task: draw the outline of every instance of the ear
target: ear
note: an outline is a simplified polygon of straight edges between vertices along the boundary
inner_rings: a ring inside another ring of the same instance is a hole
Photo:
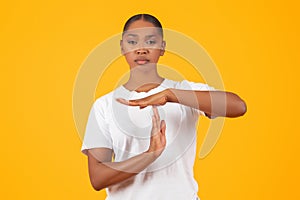
[[[162,41],[161,48],[160,56],[163,56],[165,52],[166,42],[167,41]]]
[[[121,54],[124,55],[123,42],[123,40],[120,40],[120,42]]]

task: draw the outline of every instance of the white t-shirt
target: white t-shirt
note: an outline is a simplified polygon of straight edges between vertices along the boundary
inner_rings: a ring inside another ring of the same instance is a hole
[[[167,199],[178,200],[193,200],[197,198],[198,186],[194,178],[193,169],[196,151],[196,125],[199,115],[204,114],[202,111],[176,103],[168,103],[158,107],[160,118],[165,120],[166,124],[166,147],[160,157],[140,173],[120,183],[107,188],[107,200],[163,200]],[[162,91],[168,88],[172,88],[188,90],[215,90],[206,84],[190,82],[185,80],[180,82],[165,79],[159,86],[147,92],[128,91],[125,87],[121,86],[115,90],[97,99],[91,109],[82,146],[82,152],[86,154],[87,149],[103,147],[112,149],[114,153],[114,160],[118,162],[126,160],[147,150],[149,146],[152,123],[152,108],[149,106],[143,109],[124,105],[117,102],[115,98],[134,99],[139,99]]]

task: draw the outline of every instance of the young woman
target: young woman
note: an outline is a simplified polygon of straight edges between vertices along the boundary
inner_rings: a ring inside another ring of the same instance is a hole
[[[246,111],[245,102],[235,94],[230,92],[218,91],[208,85],[200,83],[195,83],[185,80],[178,82],[166,79],[160,76],[157,71],[158,58],[164,54],[166,43],[163,39],[163,30],[159,21],[153,16],[146,14],[139,14],[130,18],[125,25],[120,43],[122,53],[125,57],[130,67],[130,76],[127,82],[113,91],[97,99],[91,109],[82,146],[82,150],[88,157],[89,174],[92,186],[96,190],[107,189],[107,200],[159,200],[165,199],[180,200],[193,200],[198,199],[197,195],[198,187],[193,175],[193,170],[196,148],[195,138],[196,134],[195,126],[199,116],[203,115],[209,117],[237,117],[243,115]]]

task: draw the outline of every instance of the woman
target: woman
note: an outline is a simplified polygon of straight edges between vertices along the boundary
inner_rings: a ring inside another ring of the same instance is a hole
[[[125,24],[120,44],[122,53],[130,67],[130,76],[127,82],[113,91],[97,99],[92,108],[89,116],[82,148],[82,152],[88,155],[89,174],[91,183],[95,190],[107,189],[107,200],[128,200],[183,199],[197,199],[198,186],[193,176],[193,166],[195,157],[196,145],[195,139],[196,133],[195,126],[199,116],[203,115],[212,118],[221,116],[226,117],[237,117],[243,115],[246,111],[245,102],[235,94],[229,92],[217,91],[213,88],[205,84],[186,81],[177,82],[163,78],[157,73],[157,63],[160,57],[164,55],[166,43],[163,39],[163,30],[159,21],[153,16],[146,14],[139,14],[130,18]]]

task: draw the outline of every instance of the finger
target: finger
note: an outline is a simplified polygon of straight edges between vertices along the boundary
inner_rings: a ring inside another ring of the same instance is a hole
[[[159,130],[157,126],[157,121],[155,116],[153,114],[152,119],[152,128],[151,135],[154,136]]]
[[[147,107],[148,105],[145,103],[140,103],[140,105],[139,103],[140,109],[143,109]]]
[[[156,106],[152,106],[153,116],[157,117],[157,110]]]
[[[159,126],[158,128],[159,124],[157,122],[157,118],[154,114],[152,117],[152,124],[153,128],[155,128],[158,132],[159,128],[158,130]]]
[[[161,123],[161,132],[160,130],[161,134],[160,136],[162,145],[165,146],[166,144],[166,137],[165,133],[166,129],[166,125],[165,120],[162,120]]]
[[[116,102],[117,101],[122,104],[127,105],[129,105],[129,101],[122,98],[116,98]]]
[[[140,106],[140,104],[138,100],[126,100],[122,98],[116,98],[116,102],[117,101],[122,104],[130,106]]]
[[[148,103],[144,100],[137,100],[137,102],[136,102],[140,107],[142,109],[148,106]]]
[[[165,137],[166,125],[165,121],[163,119],[160,123],[160,132],[162,137]]]
[[[166,126],[165,120],[162,120],[160,124],[160,128],[162,133],[165,134]]]
[[[158,110],[156,106],[153,106],[153,112],[156,117],[159,124],[160,124],[160,116]]]
[[[167,97],[162,97],[161,99],[160,97],[159,104],[160,105],[165,105],[167,101]]]

